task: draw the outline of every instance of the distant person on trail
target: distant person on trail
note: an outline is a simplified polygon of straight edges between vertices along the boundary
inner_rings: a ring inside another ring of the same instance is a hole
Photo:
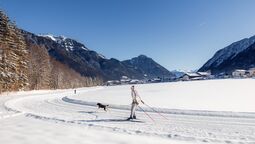
[[[137,91],[136,91],[134,86],[131,86],[131,94],[132,98],[131,111],[130,118],[129,116],[128,120],[132,119],[136,119],[135,111],[137,106],[139,105],[138,99],[139,97],[139,101],[143,103],[144,105],[144,103],[141,99],[142,98],[138,95]]]
[[[74,94],[76,94],[76,89],[74,89]]]

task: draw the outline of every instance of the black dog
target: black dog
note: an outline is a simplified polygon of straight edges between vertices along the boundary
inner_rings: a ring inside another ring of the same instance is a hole
[[[105,110],[103,111],[107,111],[107,110],[109,106],[110,105],[106,105],[99,103],[97,103],[98,109],[102,108],[103,109]]]

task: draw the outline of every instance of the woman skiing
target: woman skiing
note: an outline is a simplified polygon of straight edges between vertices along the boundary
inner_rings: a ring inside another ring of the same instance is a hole
[[[138,95],[137,91],[136,91],[134,86],[131,86],[131,95],[132,99],[131,110],[130,118],[129,116],[128,120],[132,119],[136,119],[135,111],[137,107],[139,105],[138,98],[140,102],[144,104],[144,102],[140,99],[142,98]]]

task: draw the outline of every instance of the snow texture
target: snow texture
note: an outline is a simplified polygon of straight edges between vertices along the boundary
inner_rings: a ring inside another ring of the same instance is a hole
[[[218,80],[153,84],[136,85],[136,88],[145,103],[151,106],[157,111],[163,112],[160,115],[144,105],[141,104],[142,109],[139,108],[136,114],[139,120],[137,121],[126,121],[125,119],[129,116],[131,96],[130,95],[130,85],[122,86],[82,88],[78,89],[75,95],[73,89],[49,91],[34,91],[3,94],[0,98],[0,120],[1,124],[0,133],[0,143],[6,143],[10,144],[15,143],[37,143],[41,144],[48,143],[56,144],[65,143],[87,143],[91,144],[100,143],[112,143],[117,144],[128,143],[132,144],[139,143],[163,144],[168,143],[174,144],[197,143],[229,143],[238,144],[240,143],[255,144],[255,110],[252,104],[254,100],[252,88],[255,84],[255,79],[235,79],[233,80]],[[97,101],[110,105],[109,111],[98,110],[96,106]],[[142,110],[143,108],[154,120],[153,122]]]
[[[73,42],[76,40],[73,40],[64,36],[55,36],[51,34],[46,34],[48,35],[37,35],[40,36],[44,37],[49,38],[54,41],[56,42],[64,47],[65,47],[66,51],[71,51],[75,50],[75,44]],[[78,48],[88,51],[89,49],[84,46],[82,46],[78,47]]]

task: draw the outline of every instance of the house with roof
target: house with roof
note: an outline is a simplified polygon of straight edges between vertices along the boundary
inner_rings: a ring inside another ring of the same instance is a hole
[[[202,80],[211,78],[211,74],[207,72],[189,72],[185,73],[180,79],[183,81],[196,80]]]
[[[248,74],[246,70],[241,69],[237,69],[233,71],[232,74],[233,78],[241,78],[246,77],[247,73]]]

